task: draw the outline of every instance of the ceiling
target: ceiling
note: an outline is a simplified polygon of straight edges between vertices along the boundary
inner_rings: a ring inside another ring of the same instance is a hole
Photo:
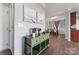
[[[2,5],[6,5],[4,6],[10,7],[11,4],[9,3],[2,3]]]
[[[46,17],[48,18],[54,16],[58,16],[58,15],[62,16],[64,13],[65,9],[69,9],[70,7],[71,11],[78,11],[79,9],[79,3],[46,3]]]
[[[46,8],[46,4],[44,3],[40,3],[40,5],[44,8]]]

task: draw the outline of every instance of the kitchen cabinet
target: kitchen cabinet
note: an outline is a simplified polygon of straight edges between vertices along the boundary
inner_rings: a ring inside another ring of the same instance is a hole
[[[71,40],[74,42],[79,42],[79,30],[77,30],[73,29],[71,33]]]
[[[70,23],[71,25],[71,29],[70,27],[71,31],[71,41],[74,42],[79,42],[79,30],[75,27],[77,27],[77,22],[76,24],[77,21],[76,16],[76,12],[73,12],[69,15],[71,15]]]
[[[72,12],[70,15],[71,18],[70,23],[71,21],[71,26],[76,24],[76,12]]]

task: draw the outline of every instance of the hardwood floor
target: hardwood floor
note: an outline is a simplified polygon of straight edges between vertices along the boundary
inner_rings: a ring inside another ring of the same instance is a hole
[[[50,35],[49,42],[49,47],[39,55],[78,55],[79,53],[79,43],[72,42],[68,42],[67,40],[60,36],[58,36]]]
[[[12,55],[12,53],[10,49],[4,49],[6,50],[0,51],[0,55]]]

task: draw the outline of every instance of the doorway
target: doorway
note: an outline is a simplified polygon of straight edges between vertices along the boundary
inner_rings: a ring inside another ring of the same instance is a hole
[[[14,53],[14,16],[13,18],[14,12],[13,13],[14,9],[14,4],[10,3],[12,4],[8,3],[4,3],[3,5],[2,3],[0,7],[2,7],[2,20],[1,18],[2,22],[2,34],[3,32],[2,37],[3,35],[2,41],[3,45],[2,43],[2,48],[3,50],[8,49],[10,49],[13,55]]]

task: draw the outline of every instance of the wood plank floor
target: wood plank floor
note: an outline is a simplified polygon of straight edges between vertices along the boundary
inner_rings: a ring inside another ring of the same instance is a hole
[[[50,35],[49,42],[49,47],[39,55],[78,55],[79,53],[79,43],[72,42],[68,42],[67,40],[60,36],[58,36]]]

